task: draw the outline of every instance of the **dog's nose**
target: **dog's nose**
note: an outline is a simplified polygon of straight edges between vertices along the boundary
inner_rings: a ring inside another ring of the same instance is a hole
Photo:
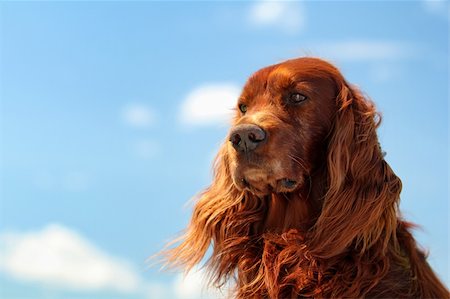
[[[235,149],[242,152],[248,152],[252,151],[258,147],[266,138],[266,134],[264,130],[260,127],[256,125],[250,124],[243,124],[235,127],[231,130],[230,135],[230,141]]]

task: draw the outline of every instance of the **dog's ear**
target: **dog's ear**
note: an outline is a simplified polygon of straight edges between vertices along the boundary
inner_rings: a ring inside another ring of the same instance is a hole
[[[338,255],[351,245],[363,252],[381,240],[381,250],[385,251],[390,237],[395,238],[395,232],[397,224],[397,213],[401,182],[384,159],[377,137],[376,129],[380,123],[380,116],[376,111],[373,103],[364,97],[356,87],[350,87],[344,80],[340,85],[340,89],[337,99],[338,110],[334,123],[334,127],[328,147],[327,161],[328,173],[328,190],[325,196],[323,208],[314,228],[312,243],[312,250],[319,256],[326,258],[331,254]]]

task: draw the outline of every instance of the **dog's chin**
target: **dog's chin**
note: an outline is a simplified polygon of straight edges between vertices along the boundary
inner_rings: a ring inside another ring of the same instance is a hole
[[[268,173],[258,170],[250,170],[239,173],[236,173],[233,177],[234,184],[240,191],[247,191],[259,197],[263,197],[275,193],[291,193],[301,188],[304,184],[304,180],[302,176],[298,175],[269,175]]]

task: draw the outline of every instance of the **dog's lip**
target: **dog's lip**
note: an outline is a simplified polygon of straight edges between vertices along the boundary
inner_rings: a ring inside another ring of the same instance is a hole
[[[253,194],[259,196],[264,196],[268,194],[272,191],[272,187],[268,184],[255,184],[255,182],[249,182],[248,178],[243,177],[238,180],[238,181],[236,185],[240,189],[248,191]]]
[[[267,195],[271,193],[285,193],[294,191],[299,185],[298,181],[290,178],[283,178],[276,180],[272,180],[266,183],[259,181],[253,181],[245,177],[241,177],[240,181],[242,189],[247,190],[252,193],[258,196],[263,196]]]

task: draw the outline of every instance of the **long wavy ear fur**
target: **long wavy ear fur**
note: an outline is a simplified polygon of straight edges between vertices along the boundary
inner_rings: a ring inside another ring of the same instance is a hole
[[[239,201],[240,196],[233,186],[227,166],[227,156],[223,146],[217,156],[214,165],[214,178],[211,186],[198,196],[190,222],[186,230],[183,235],[171,242],[168,246],[176,245],[176,246],[164,252],[169,266],[184,267],[188,272],[195,265],[201,261],[210,245],[211,241],[216,235],[218,226],[220,225],[221,218],[225,217],[229,209]]]
[[[252,242],[252,234],[254,234],[255,226],[259,224],[263,218],[265,209],[263,201],[246,192],[238,191],[233,183],[228,166],[229,164],[226,144],[224,144],[217,155],[214,168],[214,178],[211,186],[201,193],[195,205],[192,217],[187,229],[183,235],[169,244],[168,247],[175,246],[163,252],[168,265],[174,267],[182,267],[188,271],[195,265],[201,262],[212,242],[212,252],[207,263],[212,280],[217,286],[221,286],[232,276],[236,274],[234,270],[239,263],[243,263],[247,261],[243,255],[243,248],[248,248]]]
[[[398,201],[401,189],[401,181],[394,173],[384,159],[377,139],[376,130],[380,122],[380,118],[372,102],[367,99],[355,88],[349,86],[346,82],[342,82],[337,100],[338,109],[328,150],[328,180],[329,188],[325,196],[322,212],[315,225],[311,250],[317,257],[326,258],[342,253],[350,244],[357,248],[362,253],[377,243],[382,247],[378,249],[385,253],[390,239],[396,237]]]
[[[398,214],[400,195],[402,184],[385,160],[378,141],[376,130],[381,120],[372,102],[364,97],[357,88],[349,86],[343,79],[337,99],[338,111],[334,122],[334,126],[329,143],[327,160],[328,188],[323,204],[322,211],[310,235],[310,253],[318,262],[317,272],[326,271],[331,279],[320,288],[333,297],[360,297],[362,289],[366,292],[373,291],[376,297],[383,297],[383,291],[392,295],[392,290],[396,290],[398,297],[425,298],[449,298],[449,294],[427,263],[424,253],[416,247],[413,237],[409,231],[409,224],[401,220]],[[377,289],[377,284],[390,273],[383,285],[384,289]],[[335,269],[340,275],[335,275],[328,269]],[[343,293],[339,286],[349,286]]]

